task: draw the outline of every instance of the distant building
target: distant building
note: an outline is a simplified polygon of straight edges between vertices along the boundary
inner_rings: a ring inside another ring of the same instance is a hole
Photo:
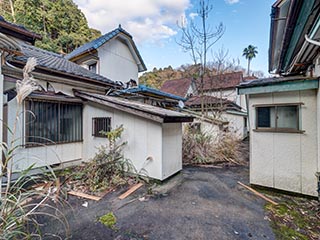
[[[247,123],[246,100],[244,96],[239,96],[235,87],[243,81],[243,72],[232,72],[219,75],[206,76],[203,80],[203,87],[200,79],[185,78],[165,81],[160,90],[183,97],[187,99],[185,103],[187,109],[189,109],[201,114],[201,104],[203,101],[205,114],[204,115],[219,121],[204,121],[200,127],[204,130],[213,134],[218,134],[222,127],[216,126],[220,124],[220,123],[224,125],[223,129],[227,129],[235,133],[241,139],[247,137],[248,129]],[[205,96],[201,97],[202,89]]]

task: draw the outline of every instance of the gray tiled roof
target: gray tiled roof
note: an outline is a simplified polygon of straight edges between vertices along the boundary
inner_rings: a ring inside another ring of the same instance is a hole
[[[81,91],[75,91],[75,95],[84,99],[114,108],[116,109],[143,117],[148,117],[151,115],[156,116],[162,119],[161,122],[192,122],[194,117],[179,112],[158,107],[148,104],[135,101],[132,101],[118,97],[115,97],[98,94]],[[157,118],[150,118],[158,122]]]
[[[10,22],[7,22],[0,14],[0,32],[6,34],[10,35],[22,40],[27,41],[33,44],[36,39],[42,39],[42,36],[27,29],[23,26],[18,25]]]
[[[65,58],[70,59],[87,51],[94,50],[98,48],[105,43],[110,40],[114,37],[121,32],[125,33],[127,35],[131,38],[132,38],[132,36],[121,28],[118,28],[114,30],[110,32],[109,32],[102,36],[98,38],[79,47],[70,53],[65,56]]]
[[[64,73],[73,75],[76,77],[80,77],[100,81],[104,83],[112,84],[116,85],[116,83],[109,79],[100,75],[94,73],[70,61],[66,59],[61,55],[41,49],[30,45],[22,44],[22,50],[23,55],[13,57],[13,61],[23,62],[26,63],[28,58],[33,57],[37,59],[38,66],[44,67],[49,70],[53,70],[61,72],[61,74],[65,74]]]
[[[317,78],[313,78],[301,76],[288,76],[284,77],[275,77],[269,78],[257,79],[249,81],[242,82],[236,87],[239,88],[244,88],[258,86],[262,86],[275,84],[283,82],[296,81],[307,80],[311,79],[315,79]]]
[[[96,39],[81,46],[65,56],[66,59],[71,59],[86,52],[98,49],[101,46],[119,34],[122,33],[129,37],[132,42],[133,47],[141,63],[141,66],[142,70],[146,70],[146,67],[140,54],[137,48],[132,39],[132,36],[120,26],[112,31],[111,31]]]

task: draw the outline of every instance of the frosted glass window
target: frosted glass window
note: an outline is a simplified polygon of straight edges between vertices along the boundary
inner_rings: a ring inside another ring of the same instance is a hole
[[[296,106],[280,106],[282,107],[277,107],[277,117],[278,115],[277,122],[277,127],[280,128],[298,129],[298,107]]]

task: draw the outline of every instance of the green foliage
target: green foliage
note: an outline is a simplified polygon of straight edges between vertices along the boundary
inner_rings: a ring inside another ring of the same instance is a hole
[[[123,151],[123,147],[128,143],[124,142],[119,142],[122,133],[124,129],[122,125],[121,126],[109,132],[104,132],[104,134],[108,140],[108,144],[100,146],[97,153],[91,161],[85,164],[82,179],[83,183],[89,187],[90,191],[97,191],[105,189],[109,187],[126,184],[127,172],[135,172],[135,169],[129,159],[124,158]]]
[[[74,2],[71,0],[14,0],[14,18],[10,9],[8,9],[8,0],[0,1],[0,14],[8,21],[13,22],[16,18],[16,23],[24,26],[28,29],[42,35],[43,36],[43,40],[36,43],[38,47],[51,51],[62,53],[68,53],[87,42],[100,36],[102,32],[88,27],[87,21],[84,15]]]
[[[243,55],[246,59],[250,60],[256,57],[256,54],[258,54],[257,47],[252,45],[250,45],[243,50]]]
[[[109,213],[104,215],[99,218],[99,222],[112,229],[115,229],[115,226],[114,225],[116,224],[117,220],[114,214],[112,213],[114,212],[109,212]]]
[[[140,84],[146,85],[153,88],[160,89],[164,82],[168,80],[193,77],[193,78],[197,78],[199,73],[199,66],[191,65],[183,65],[177,69],[173,69],[170,65],[169,66],[162,69],[162,68],[156,69],[158,68],[153,68],[153,70],[149,72],[145,72],[142,76],[139,77],[139,80]]]
[[[250,45],[243,50],[243,55],[241,56],[243,56],[248,60],[248,64],[247,73],[249,76],[250,72],[250,64],[252,59],[256,57],[256,54],[258,54],[257,47],[252,45]]]

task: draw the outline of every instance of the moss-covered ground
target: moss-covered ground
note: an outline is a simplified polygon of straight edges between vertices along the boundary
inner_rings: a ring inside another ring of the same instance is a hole
[[[269,192],[265,192],[274,200],[278,203],[278,205],[274,205],[268,202],[265,207],[273,229],[277,239],[284,240],[289,239],[306,240],[310,239],[315,240],[320,240],[320,204],[317,200],[303,197],[299,196],[289,196],[289,195],[273,193]]]

